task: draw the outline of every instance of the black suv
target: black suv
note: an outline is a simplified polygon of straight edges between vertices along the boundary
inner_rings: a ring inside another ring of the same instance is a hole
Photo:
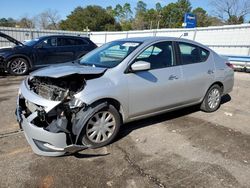
[[[11,37],[5,34],[0,32],[0,36],[15,44],[13,47],[0,48],[0,70],[7,72],[13,75],[22,75],[27,74],[29,70],[33,70],[38,68],[47,66],[53,64],[68,62],[78,59],[90,51],[97,47],[89,38],[85,37],[73,36],[57,35],[49,36],[45,36],[22,43]]]

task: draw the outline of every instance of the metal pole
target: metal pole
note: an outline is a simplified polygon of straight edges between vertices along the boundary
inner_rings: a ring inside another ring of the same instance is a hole
[[[152,28],[152,21],[150,21],[150,31]]]
[[[195,41],[197,30],[197,28],[195,28],[194,33],[193,40]]]
[[[159,24],[160,20],[158,20],[157,25],[157,31],[159,28]]]
[[[107,40],[107,31],[105,34],[105,44]]]

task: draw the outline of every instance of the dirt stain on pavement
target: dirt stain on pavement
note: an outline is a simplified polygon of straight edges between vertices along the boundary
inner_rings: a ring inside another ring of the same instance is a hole
[[[54,180],[53,176],[48,175],[43,178],[42,179],[40,183],[39,188],[49,188],[53,187],[54,181]]]

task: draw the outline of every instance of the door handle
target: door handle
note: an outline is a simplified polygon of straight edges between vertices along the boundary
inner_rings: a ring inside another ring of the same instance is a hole
[[[170,75],[169,78],[169,80],[175,80],[179,78],[175,75]]]
[[[215,72],[212,70],[208,70],[207,74],[208,73],[209,74],[213,74]]]

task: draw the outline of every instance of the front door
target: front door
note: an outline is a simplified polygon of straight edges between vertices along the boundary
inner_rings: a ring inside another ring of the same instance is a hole
[[[134,61],[145,61],[151,63],[151,69],[147,71],[141,71],[128,73],[127,75],[129,91],[129,114],[130,118],[154,112],[163,110],[167,108],[171,108],[176,105],[181,104],[182,100],[181,98],[183,85],[183,78],[181,72],[181,67],[177,65],[175,60],[174,49],[171,42],[167,41],[156,43],[150,46],[139,55]]]
[[[56,63],[58,58],[57,49],[57,38],[55,37],[49,37],[40,42],[34,49],[35,63],[36,66],[45,66]]]

